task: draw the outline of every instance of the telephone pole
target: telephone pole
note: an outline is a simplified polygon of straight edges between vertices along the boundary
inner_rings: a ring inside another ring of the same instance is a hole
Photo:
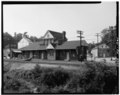
[[[83,31],[78,30],[77,33],[81,36],[76,36],[80,38],[80,47],[78,47],[79,51],[78,49],[78,57],[79,55],[78,60],[82,62],[84,60],[83,56],[83,52],[82,48],[83,50],[82,45],[82,38],[85,38],[81,35],[83,35]]]
[[[96,33],[97,39],[97,43],[99,43],[99,38],[100,34],[98,33]]]
[[[95,36],[97,36],[97,45],[99,42],[99,38],[100,34],[98,33],[97,32]],[[98,58],[99,56],[99,46],[97,47],[98,51],[97,50],[98,53]]]
[[[81,35],[79,36],[76,37],[80,37],[80,48],[82,45],[82,38],[84,38],[82,35],[83,35],[83,31],[79,31],[78,29],[77,33]]]

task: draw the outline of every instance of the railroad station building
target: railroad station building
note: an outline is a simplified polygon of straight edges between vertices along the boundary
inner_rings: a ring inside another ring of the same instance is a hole
[[[18,43],[20,47],[19,49],[22,51],[22,56],[25,58],[29,58],[31,57],[35,59],[50,60],[63,60],[68,61],[73,60],[77,60],[77,50],[76,50],[79,45],[80,47],[80,40],[72,41],[67,41],[66,34],[66,32],[64,31],[61,33],[49,30],[45,33],[45,34],[41,39],[39,42],[32,42],[28,40],[27,41],[27,37],[26,39],[24,35],[23,37],[19,43]],[[87,54],[86,50],[87,44],[87,43],[84,39],[83,41],[82,39],[81,44],[82,45],[85,52],[84,53],[86,57]],[[20,44],[21,42],[21,45],[23,41],[24,42],[26,42],[26,44],[24,43],[23,48]],[[29,45],[28,43],[29,41]]]

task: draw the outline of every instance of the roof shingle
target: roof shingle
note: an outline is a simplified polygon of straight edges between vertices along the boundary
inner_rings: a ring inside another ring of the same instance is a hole
[[[76,49],[76,47],[80,45],[80,41],[79,40],[77,41],[67,41],[65,42],[61,45],[57,45],[56,48],[57,50],[68,49]],[[21,48],[20,50],[24,51],[37,50],[46,50],[47,46],[43,45],[40,45],[41,42],[35,42],[33,43],[28,46]],[[83,46],[87,46],[87,42],[84,40],[82,40],[82,44]]]
[[[28,46],[21,48],[20,50],[24,51],[25,50],[45,50],[46,48],[46,46],[42,45],[39,44],[42,42],[35,42],[33,43]]]

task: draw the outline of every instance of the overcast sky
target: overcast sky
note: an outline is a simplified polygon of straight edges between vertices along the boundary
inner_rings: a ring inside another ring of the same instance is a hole
[[[47,4],[41,5],[43,4],[31,5],[4,5],[3,10],[4,32],[6,32],[10,33],[13,37],[14,33],[14,32],[19,33],[29,32],[28,33],[28,35],[33,36],[39,37],[43,36],[46,32],[47,30],[51,30],[59,32],[66,31],[66,35],[69,41],[70,40],[79,40],[77,32],[77,30],[81,30],[84,31],[83,36],[85,37],[84,39],[89,43],[94,41],[96,44],[97,39],[95,35],[97,34],[95,33],[99,33],[105,28],[109,28],[107,27],[116,25],[116,3],[114,2],[103,2],[105,3],[97,4],[53,4]]]

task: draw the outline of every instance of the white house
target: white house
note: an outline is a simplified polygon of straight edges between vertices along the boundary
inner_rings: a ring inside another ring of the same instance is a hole
[[[24,35],[23,34],[23,38],[18,42],[18,49],[25,47],[31,44],[33,42],[31,40]]]
[[[110,57],[110,52],[109,47],[105,44],[102,44],[98,45],[91,50],[91,51],[93,58],[99,58],[97,57],[101,58]]]

